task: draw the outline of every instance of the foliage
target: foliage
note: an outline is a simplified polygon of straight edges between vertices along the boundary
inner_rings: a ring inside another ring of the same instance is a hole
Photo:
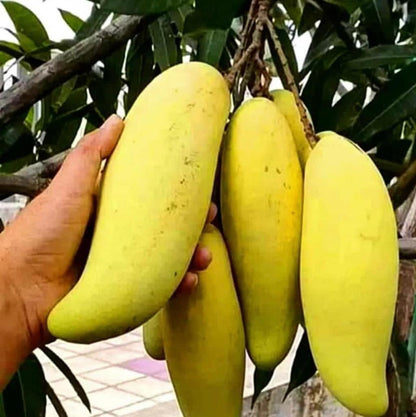
[[[13,41],[0,40],[0,61],[7,86],[18,81],[17,64],[29,73],[48,60],[101,28],[106,21],[118,14],[140,14],[148,17],[147,23],[136,36],[86,72],[74,77],[54,90],[33,107],[18,115],[0,130],[0,172],[12,172],[33,161],[46,158],[70,147],[75,138],[99,126],[108,115],[115,111],[124,114],[131,106],[137,96],[156,75],[183,60],[199,60],[207,62],[224,72],[230,67],[239,43],[242,23],[250,5],[250,0],[92,0],[91,16],[85,21],[64,10],[59,10],[63,20],[74,33],[73,39],[57,42],[50,39],[41,21],[27,8],[12,1],[1,1],[14,24]],[[271,15],[295,80],[299,84],[302,98],[310,112],[317,131],[334,130],[348,137],[372,154],[387,183],[398,171],[402,171],[415,159],[416,115],[416,2],[408,0],[281,0],[274,3]],[[59,415],[64,415],[51,386],[46,383],[39,363],[32,354],[0,397],[0,416],[44,416],[45,395],[49,396]],[[290,391],[314,374],[315,368],[305,335],[299,348],[292,372]],[[48,355],[69,378],[86,406],[88,401],[70,372],[59,359],[46,351]],[[280,64],[276,52],[270,47],[266,52],[266,61],[272,74],[278,73]],[[407,351],[411,356],[403,361],[414,363],[415,343],[413,334],[409,343],[394,349],[395,356]],[[304,63],[297,58],[295,44],[301,41],[308,45]],[[256,395],[260,392],[271,376],[257,372]],[[20,398],[21,410],[10,409],[17,404],[9,398]],[[388,171],[393,165],[395,172]]]

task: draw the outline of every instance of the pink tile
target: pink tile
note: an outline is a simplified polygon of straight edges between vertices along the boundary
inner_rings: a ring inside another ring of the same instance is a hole
[[[170,382],[170,377],[169,373],[167,369],[166,369],[162,371],[152,375],[152,377],[163,381],[167,381]]]
[[[163,372],[167,372],[167,366],[165,361],[159,361],[144,357],[145,358],[140,358],[125,362],[119,365],[120,366],[147,375],[151,375],[160,374]]]

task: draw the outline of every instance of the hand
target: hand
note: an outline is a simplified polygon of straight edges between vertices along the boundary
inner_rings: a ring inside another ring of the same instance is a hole
[[[101,128],[85,136],[78,145],[69,155],[50,185],[21,212],[16,219],[0,236],[0,259],[3,266],[7,264],[7,273],[8,284],[19,299],[24,312],[24,323],[27,327],[32,349],[51,340],[46,325],[47,316],[56,303],[66,295],[78,279],[84,266],[91,236],[90,230],[87,226],[94,210],[95,196],[102,161],[110,156],[123,129],[123,121],[116,116],[112,116]],[[212,259],[208,248],[197,247],[190,267],[177,291],[190,291],[197,283],[197,272],[206,268]],[[216,214],[216,207],[212,204],[206,221],[212,221]]]

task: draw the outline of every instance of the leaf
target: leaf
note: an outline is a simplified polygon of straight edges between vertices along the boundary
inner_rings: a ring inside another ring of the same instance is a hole
[[[14,58],[18,59],[23,55],[23,51],[21,49],[19,45],[12,42],[4,41],[0,41],[0,66],[2,66],[12,58]]]
[[[43,25],[34,13],[26,7],[19,3],[12,1],[2,1],[2,3],[10,17],[16,29],[19,40],[21,44],[28,44],[27,40],[29,39],[36,47],[40,47],[50,40]],[[47,60],[50,58],[50,54],[46,52],[39,54],[40,58]]]
[[[80,30],[84,23],[82,19],[68,11],[60,9],[58,9],[62,17],[69,27],[76,33]]]
[[[75,76],[66,82],[60,87],[54,90],[51,95],[52,101],[52,109],[56,114],[65,103],[70,96],[74,89],[76,85],[78,77]]]
[[[179,32],[182,33],[184,28],[184,24],[187,16],[193,11],[193,9],[191,5],[186,4],[176,9],[170,11],[169,14],[170,17],[175,24]]]
[[[26,126],[23,121],[17,120],[13,120],[0,128],[0,163],[2,164],[7,161],[16,159],[27,155],[33,153],[33,149],[35,142],[31,131]]]
[[[198,45],[197,56],[197,60],[200,61],[205,62],[215,67],[218,67],[220,60],[222,54],[226,43],[228,34],[228,30],[218,30],[211,30],[205,33],[199,40]]]
[[[329,115],[327,129],[338,132],[342,132],[347,130],[354,125],[363,106],[366,95],[366,87],[362,86],[358,86],[345,94],[335,105],[331,110]]]
[[[127,56],[126,63],[126,74],[128,89],[128,91],[125,97],[125,106],[127,111],[129,110],[138,96],[152,79],[153,77],[154,56],[153,55],[152,42],[149,31],[145,30],[138,34],[131,42]]]
[[[300,36],[306,32],[314,28],[316,22],[321,19],[322,13],[322,9],[317,7],[310,3],[306,3],[300,21],[298,25],[298,35]]]
[[[292,391],[304,383],[309,379],[315,375],[316,371],[316,367],[310,348],[308,337],[306,331],[303,334],[303,335],[295,355],[294,361],[292,365],[290,380],[289,385],[285,394],[283,400],[284,401]]]
[[[91,13],[87,20],[84,22],[82,26],[77,33],[76,38],[78,40],[80,40],[90,36],[102,27],[102,26],[107,19],[110,14],[109,10],[103,10],[94,5]]]
[[[304,7],[304,1],[302,0],[282,0],[282,3],[286,10],[289,16],[294,22],[297,26],[300,22],[302,15],[302,14]]]
[[[363,110],[360,115],[354,128],[354,137],[358,144],[364,145],[370,142],[371,137],[377,133],[387,129],[414,113],[416,106],[416,79],[415,75],[416,67],[416,62],[413,63],[404,68],[398,73],[378,92],[374,98]]]
[[[350,13],[354,12],[360,5],[360,0],[324,0],[325,2],[341,7],[345,9]],[[377,1],[379,0],[374,0]]]
[[[79,382],[66,363],[48,347],[45,346],[41,348],[42,351],[57,367],[66,377],[74,389],[78,396],[89,412],[91,412],[91,408],[89,400],[85,391],[82,386]]]
[[[172,28],[171,23],[167,15],[163,15],[153,22],[149,27],[150,32],[154,46],[154,51],[155,61],[159,66],[162,71],[180,62],[181,56],[178,52],[178,46],[176,42],[175,35]]]
[[[123,46],[102,60],[104,65],[103,78],[97,78],[92,81],[89,86],[89,90],[92,97],[95,102],[97,107],[104,117],[108,117],[112,114],[116,112],[118,105],[118,98],[122,84],[121,73],[124,60],[126,45]]]
[[[0,417],[7,417],[3,398],[3,394],[1,391],[0,396]],[[3,229],[2,232],[4,230],[4,226],[3,224]],[[1,221],[2,225],[3,223],[3,221]]]
[[[268,385],[272,378],[275,370],[269,371],[262,370],[256,367],[253,378],[254,382],[254,392],[251,403],[251,407],[252,409],[254,405],[259,396],[266,386]]]
[[[360,6],[365,19],[367,32],[369,38],[370,46],[385,43],[394,43],[394,34],[391,16],[391,9],[389,4],[389,0],[362,0]]]
[[[65,410],[58,397],[52,388],[49,383],[46,383],[46,393],[54,408],[58,415],[58,417],[68,417],[68,416]]]
[[[358,70],[375,68],[386,65],[395,65],[406,64],[410,60],[414,60],[416,56],[416,45],[382,45],[367,49],[363,49],[352,55],[349,60],[345,60],[345,68],[348,70]]]
[[[34,354],[30,354],[20,367],[4,390],[3,393],[3,402],[5,414],[12,417],[39,417],[45,415],[46,405],[46,391],[45,393],[46,384],[44,374],[41,366],[38,360]]]
[[[190,3],[190,0],[151,0],[153,1],[145,0],[102,0],[101,4],[103,9],[106,10],[121,14],[143,15],[143,16],[147,15],[163,13],[170,10],[178,7],[186,3]]]

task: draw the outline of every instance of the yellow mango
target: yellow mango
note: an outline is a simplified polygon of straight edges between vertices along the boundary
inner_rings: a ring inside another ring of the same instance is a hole
[[[224,143],[222,159],[221,190],[221,210],[224,233],[229,250],[243,314],[248,351],[253,362],[261,369],[271,370],[281,362],[291,347],[300,318],[300,300],[298,279],[302,205],[302,174],[293,138],[288,123],[283,115],[269,99],[255,98],[243,104],[233,116]]]
[[[311,147],[306,137],[304,129],[294,96],[292,92],[287,90],[278,90],[271,92],[274,102],[278,108],[284,115],[289,124],[296,144],[298,155],[302,169],[303,171],[309,155],[311,151]],[[312,120],[306,106],[304,106],[310,122],[312,123]]]
[[[326,132],[312,151],[306,166],[301,254],[301,293],[304,315],[312,353],[321,377],[331,392],[345,407],[358,414],[371,417],[381,416],[387,411],[388,401],[385,372],[394,315],[398,283],[398,239],[394,212],[386,187],[380,174],[370,158],[355,144],[335,134]]]
[[[230,106],[229,91],[223,78],[217,70],[205,63],[193,62],[172,67],[155,78],[139,96],[126,118],[124,131],[105,168],[91,248],[86,266],[78,283],[53,309],[48,319],[48,328],[55,337],[74,342],[89,343],[117,336],[141,325],[164,306],[180,282],[189,264],[196,244],[202,231],[209,206],[220,145]]]
[[[165,351],[168,368],[177,398],[184,417],[241,417],[245,367],[245,355],[244,332],[240,309],[233,281],[227,250],[220,232],[213,225],[207,225],[201,239],[201,244],[211,250],[214,258],[207,270],[199,273],[199,282],[193,293],[175,295],[163,310],[162,320]]]
[[[145,349],[149,356],[157,360],[164,360],[165,358],[163,342],[162,327],[162,310],[161,310],[143,325],[143,340]]]

